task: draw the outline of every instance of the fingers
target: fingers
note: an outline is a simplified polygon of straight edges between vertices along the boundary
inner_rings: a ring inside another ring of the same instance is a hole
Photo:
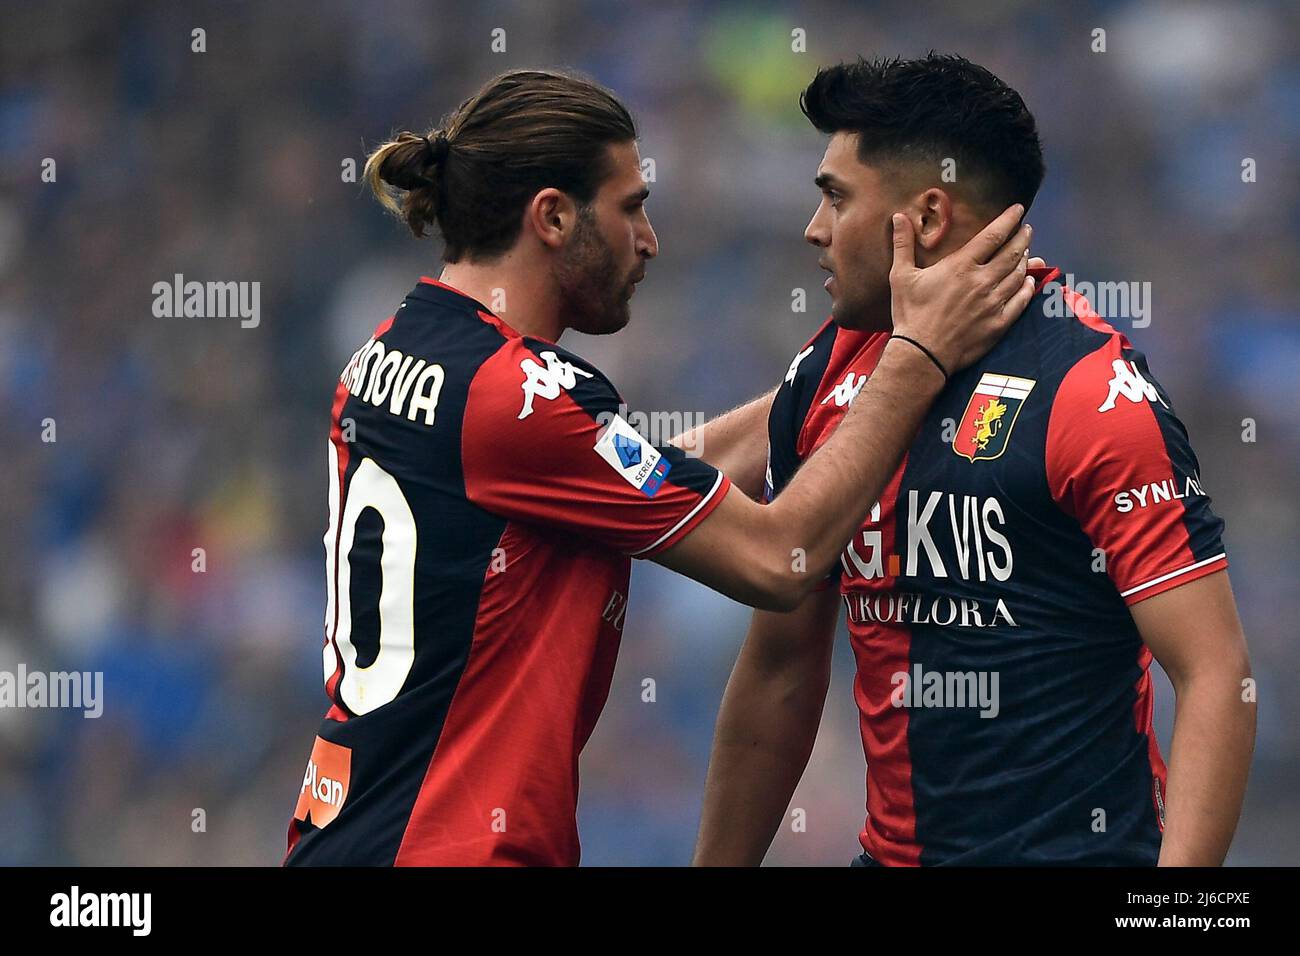
[[[1024,213],[1024,207],[1018,203],[1012,205],[966,244],[957,255],[963,255],[971,261],[980,264],[987,263],[1003,246],[1007,239],[1015,235],[1018,224]]]
[[[998,276],[994,272],[997,281],[993,288],[992,299],[999,305],[1003,304],[1016,293],[1022,284],[1027,274],[1030,260],[1025,254],[1026,250],[1022,250],[1008,272],[1004,275]],[[1005,262],[1005,250],[986,268],[991,269],[1001,270]]]
[[[1027,254],[1032,235],[1032,227],[1026,224],[1021,226],[1007,243],[1003,245],[984,268],[994,281],[999,281],[1019,269],[1027,269]]]
[[[1045,258],[1034,256],[1028,259],[1028,264],[1029,268],[1041,269],[1046,268],[1047,264]]]
[[[1025,276],[1020,287],[1012,296],[1003,307],[1002,312],[1003,319],[1009,324],[1019,317],[1028,305],[1034,294],[1037,282],[1030,276]]]
[[[892,216],[893,236],[893,262],[891,270],[891,275],[915,268],[915,242],[911,220],[905,215],[896,213]]]

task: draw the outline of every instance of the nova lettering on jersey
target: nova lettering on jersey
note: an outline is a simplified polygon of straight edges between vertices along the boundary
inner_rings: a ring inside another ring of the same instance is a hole
[[[405,417],[414,423],[420,413],[424,413],[423,425],[430,426],[434,423],[436,408],[445,377],[443,367],[405,354],[396,349],[386,349],[385,343],[373,336],[363,347],[355,352],[338,379],[345,384],[352,395],[377,407],[387,402],[387,411],[392,415]]]

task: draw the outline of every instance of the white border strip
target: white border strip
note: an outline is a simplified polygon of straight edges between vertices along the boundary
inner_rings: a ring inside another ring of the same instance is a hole
[[[996,375],[992,373],[985,373],[975,388],[975,393],[989,395],[995,397],[1005,397],[1023,400],[1029,395],[1037,382],[1032,380],[1011,376]]]
[[[1136,593],[1219,560],[1226,558],[1226,552],[1203,560],[1181,569],[1168,573],[1150,581],[1120,593],[1120,597],[1126,597]]]
[[[715,494],[722,482],[723,474],[719,472],[712,488],[691,511],[686,514],[682,519],[656,541],[650,545],[638,551],[631,554],[632,558],[652,550],[671,537],[693,518]]]

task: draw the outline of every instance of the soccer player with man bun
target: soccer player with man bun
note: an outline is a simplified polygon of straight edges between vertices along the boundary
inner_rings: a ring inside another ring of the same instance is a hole
[[[631,557],[649,558],[756,607],[791,609],[824,577],[882,489],[944,380],[988,349],[1022,311],[1031,293],[1020,207],[1005,211],[944,266],[923,270],[900,265],[892,315],[899,338],[883,347],[874,377],[838,430],[771,506],[758,503],[763,469],[733,456],[730,435],[761,431],[764,399],[705,429],[712,464],[648,442],[618,416],[621,396],[598,369],[557,343],[565,329],[608,335],[628,324],[630,298],[659,246],[648,218],[633,119],[612,93],[582,78],[544,71],[516,71],[493,78],[434,131],[402,133],[369,156],[365,179],[417,237],[436,230],[446,240],[441,276],[422,278],[347,362],[336,386],[327,451],[329,491],[323,672],[330,705],[311,750],[289,832],[288,864],[576,864],[580,854],[575,820],[578,758],[605,701],[626,614]]]

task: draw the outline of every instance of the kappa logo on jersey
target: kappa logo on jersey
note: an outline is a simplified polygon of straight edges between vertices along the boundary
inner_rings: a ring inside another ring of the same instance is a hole
[[[572,363],[559,359],[554,351],[545,351],[538,354],[546,363],[545,368],[530,358],[523,359],[519,365],[526,375],[522,388],[524,399],[518,419],[522,420],[532,414],[534,397],[539,397],[553,401],[562,391],[574,387],[578,375],[588,378],[593,377],[591,373],[575,367]]]
[[[317,736],[308,762],[294,815],[296,820],[307,821],[309,812],[312,825],[322,829],[337,817],[347,797],[350,777],[351,748],[333,743]]]
[[[952,443],[954,453],[971,461],[996,459],[1005,451],[1015,421],[1024,402],[1036,384],[1035,380],[986,372],[982,376],[973,393],[960,422]]]
[[[800,365],[814,350],[814,345],[809,345],[795,356],[788,368],[784,381],[787,383],[792,383],[796,376]]]
[[[849,371],[842,382],[838,383],[823,399],[820,404],[825,405],[833,399],[837,407],[843,407],[849,405],[857,395],[868,379],[866,374],[857,375],[853,372]]]
[[[1096,410],[1103,413],[1116,407],[1116,399],[1121,396],[1135,403],[1145,400],[1149,402],[1156,401],[1165,404],[1155,387],[1142,376],[1136,364],[1120,359],[1115,359],[1112,363],[1114,375],[1108,384],[1108,394],[1106,399]]]
[[[660,451],[648,443],[620,416],[614,416],[593,449],[627,481],[648,497],[653,497],[662,485],[671,467],[671,463],[663,457]]]

